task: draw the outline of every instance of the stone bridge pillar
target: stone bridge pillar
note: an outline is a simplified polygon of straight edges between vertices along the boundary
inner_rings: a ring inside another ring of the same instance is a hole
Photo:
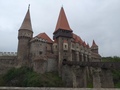
[[[82,88],[86,88],[87,86],[87,76],[86,67],[76,67],[75,71],[74,72],[76,76],[76,87]]]
[[[93,87],[96,88],[114,88],[113,78],[112,75],[111,71],[107,69],[103,69],[97,68],[95,69],[94,67],[93,72]]]
[[[101,84],[100,75],[101,69],[97,68],[93,68],[92,75],[93,73],[93,88],[101,88]]]
[[[112,70],[106,69],[102,69],[101,72],[101,87],[104,88],[114,88],[113,77],[111,71]]]
[[[79,87],[84,88],[82,87],[87,87],[86,71],[86,68],[84,67],[73,66],[63,65],[62,70],[62,79],[65,83],[67,88],[68,87],[75,87],[73,88]]]
[[[68,87],[73,87],[73,76],[74,78],[73,73],[74,75],[73,71],[72,66],[64,65],[62,67],[62,79],[64,82],[67,88]],[[76,80],[76,79],[75,78],[75,80]]]

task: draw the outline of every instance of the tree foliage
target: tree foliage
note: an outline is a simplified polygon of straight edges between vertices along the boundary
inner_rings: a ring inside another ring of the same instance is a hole
[[[114,84],[116,88],[120,88],[120,70],[112,70],[112,72]],[[120,62],[120,57],[116,56],[112,57],[103,57],[102,60],[104,62]]]
[[[64,85],[61,78],[59,77],[57,72],[51,72],[43,74],[39,74],[35,72],[30,68],[26,67],[22,67],[20,68],[16,68],[18,69],[14,68],[10,69],[5,75],[0,76],[0,86],[8,86],[23,87],[62,87]]]

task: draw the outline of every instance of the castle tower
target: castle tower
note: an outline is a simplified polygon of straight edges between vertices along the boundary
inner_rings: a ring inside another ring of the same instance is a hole
[[[94,53],[97,53],[98,55],[98,46],[95,42],[94,39],[91,47],[91,51]]]
[[[72,31],[70,27],[66,16],[64,11],[63,6],[60,11],[59,17],[57,23],[56,28],[53,34],[53,36],[54,34],[53,39],[57,41],[57,45],[56,48],[57,46],[58,56],[58,70],[60,75],[62,63],[63,60],[72,60],[71,45]]]
[[[29,64],[29,53],[30,47],[29,42],[33,36],[32,25],[31,26],[30,12],[29,7],[28,10],[22,24],[19,30],[18,35],[18,49],[17,54],[18,66],[24,66]]]

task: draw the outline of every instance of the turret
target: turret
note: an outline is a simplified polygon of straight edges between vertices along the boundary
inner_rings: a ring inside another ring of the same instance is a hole
[[[53,34],[54,34],[53,39],[55,39],[61,36],[62,37],[72,38],[72,31],[70,27],[66,16],[64,11],[63,6],[61,9],[57,23],[56,28]]]
[[[67,60],[65,61],[70,60],[71,61],[72,60],[71,45],[72,34],[72,30],[69,25],[67,18],[64,11],[63,6],[60,11],[60,12],[56,26],[55,31],[53,33],[54,37],[53,35],[53,39],[57,41],[57,43],[55,44],[54,42],[54,47],[56,45],[57,46],[56,50],[58,51],[57,55],[58,53],[58,65],[59,75],[61,75],[61,71],[62,63],[63,60]]]
[[[97,53],[98,55],[98,46],[95,42],[94,39],[91,47],[91,51],[94,53]]]
[[[29,43],[32,37],[33,37],[32,24],[31,26],[30,12],[29,7],[28,10],[22,24],[19,30],[18,35],[18,46],[17,55],[18,65],[21,66],[28,65],[29,63],[29,57],[30,47]]]

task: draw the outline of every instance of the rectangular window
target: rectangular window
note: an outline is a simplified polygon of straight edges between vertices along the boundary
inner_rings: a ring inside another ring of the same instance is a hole
[[[65,45],[65,49],[67,46],[68,45]]]

